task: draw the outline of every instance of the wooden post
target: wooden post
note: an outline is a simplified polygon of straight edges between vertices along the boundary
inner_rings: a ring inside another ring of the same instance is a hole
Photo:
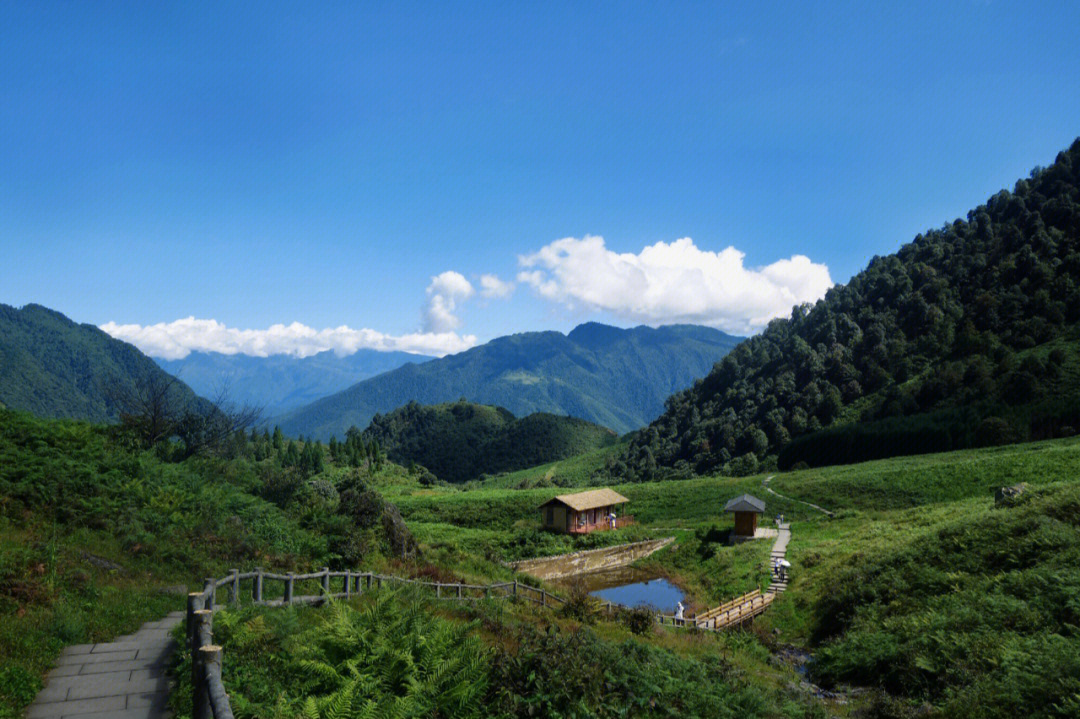
[[[547,606],[546,598],[547,600],[547,593],[545,590],[541,590],[541,603],[543,607]]]
[[[441,598],[441,587],[442,587],[441,583],[436,582],[436,596],[437,598]]]
[[[205,578],[204,589],[205,599],[204,608],[209,610],[213,609],[216,590],[215,578]]]
[[[252,598],[255,603],[262,603],[263,599],[263,572],[262,568],[256,567],[256,575],[253,581],[252,592]]]
[[[457,599],[461,599],[462,597],[462,587],[460,583],[456,585],[456,593]]]
[[[235,568],[231,570],[232,577],[232,581],[229,586],[229,604],[239,603],[239,568]]]
[[[232,719],[231,707],[221,679],[222,661],[222,648],[217,645],[207,645],[200,649],[201,658],[208,679],[213,676],[214,682],[207,681],[207,701],[214,719]],[[212,710],[216,706],[219,711]]]
[[[518,595],[518,582],[515,578],[513,585],[513,596],[516,598]]]
[[[348,600],[351,594],[352,582],[351,572],[348,570],[346,570],[344,575],[343,584],[343,592]]]
[[[286,579],[284,593],[283,603],[288,604],[292,602],[293,598],[294,582],[293,573],[289,572]]]
[[[202,651],[203,647],[202,642],[203,635],[210,636],[212,632],[212,610],[198,610],[193,613],[194,622],[193,641],[191,648],[193,699],[193,719],[212,719],[213,715],[209,700],[209,695],[206,678],[206,667],[204,661],[205,655]]]
[[[198,631],[196,612],[200,611],[204,602],[203,594],[200,592],[193,592],[188,594],[187,610],[186,617],[186,636],[188,649],[192,654],[193,658],[198,645]],[[196,667],[194,657],[192,660],[192,687],[197,686],[196,675]]]
[[[322,586],[322,590],[323,596],[328,596],[330,593],[330,584],[329,567],[324,567],[321,582]]]

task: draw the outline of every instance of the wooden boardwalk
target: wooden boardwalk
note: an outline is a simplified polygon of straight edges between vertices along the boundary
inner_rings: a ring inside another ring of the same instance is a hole
[[[772,576],[772,582],[763,594],[760,590],[755,590],[692,617],[681,619],[668,615],[659,615],[658,620],[664,625],[690,627],[712,630],[719,630],[737,626],[762,613],[768,608],[778,595],[786,590],[789,581],[779,579],[773,571],[776,561],[785,558],[786,550],[791,538],[790,524],[781,524],[778,530],[777,536],[770,553],[769,566]]]

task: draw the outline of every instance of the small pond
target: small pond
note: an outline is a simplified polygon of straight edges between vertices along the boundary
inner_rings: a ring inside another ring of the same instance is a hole
[[[562,579],[558,582],[566,587],[581,582],[590,594],[603,600],[630,607],[639,607],[648,606],[667,613],[674,612],[677,603],[684,600],[684,594],[678,587],[656,574],[633,567],[620,567]]]

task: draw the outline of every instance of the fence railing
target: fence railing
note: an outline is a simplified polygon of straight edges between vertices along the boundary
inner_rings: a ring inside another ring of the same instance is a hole
[[[206,578],[202,591],[189,593],[187,609],[187,642],[190,650],[193,694],[193,719],[234,719],[230,704],[222,679],[222,647],[213,643],[212,625],[218,590],[224,588],[227,593],[227,604],[241,603],[242,582],[250,582],[250,601],[254,604],[273,606],[321,603],[330,598],[347,598],[384,585],[413,585],[433,589],[437,598],[458,601],[471,601],[489,597],[516,598],[546,607],[556,608],[567,604],[565,599],[545,590],[515,581],[482,585],[435,582],[384,575],[370,572],[331,571],[328,567],[319,572],[303,574],[266,572],[258,568],[252,572],[241,573],[237,568],[221,579]],[[740,623],[762,612],[772,601],[774,595],[762,595],[757,590],[695,617],[683,618],[662,614],[655,615],[661,625],[718,629]],[[298,583],[317,582],[317,594],[297,593]],[[617,605],[605,600],[600,605],[601,610],[610,614],[617,610]],[[281,582],[281,594],[267,591],[267,582]]]
[[[658,614],[657,619],[661,625],[680,627],[692,627],[717,630],[738,625],[763,612],[776,597],[772,594],[762,594],[759,590],[755,590],[695,616],[681,618],[672,615]]]
[[[335,571],[325,568],[319,572],[303,574],[266,572],[261,569],[244,573],[236,569],[222,579],[206,578],[202,591],[189,593],[187,609],[187,641],[191,656],[191,679],[193,690],[193,719],[233,719],[233,713],[222,680],[222,647],[213,643],[212,624],[218,589],[225,588],[229,605],[241,602],[241,582],[250,581],[250,603],[271,606],[321,603],[330,598],[347,598],[387,584],[423,586],[434,590],[438,599],[469,601],[488,597],[515,598],[553,608],[562,606],[566,600],[545,590],[515,581],[482,585],[434,582],[383,575],[369,572]],[[317,582],[318,594],[297,594],[298,582]],[[267,581],[282,582],[280,597],[275,593],[267,592]]]
[[[611,527],[611,519],[599,519],[593,522],[577,525],[570,528],[568,532],[572,534],[580,534],[589,533],[595,531],[602,531],[621,528],[635,524],[634,515],[625,515],[623,516],[618,516],[615,521],[615,527]]]

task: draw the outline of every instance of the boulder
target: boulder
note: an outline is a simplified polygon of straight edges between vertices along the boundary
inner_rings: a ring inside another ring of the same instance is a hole
[[[1024,482],[1016,485],[1000,487],[995,494],[995,503],[998,505],[1011,505],[1022,495],[1028,490],[1028,483]]]

